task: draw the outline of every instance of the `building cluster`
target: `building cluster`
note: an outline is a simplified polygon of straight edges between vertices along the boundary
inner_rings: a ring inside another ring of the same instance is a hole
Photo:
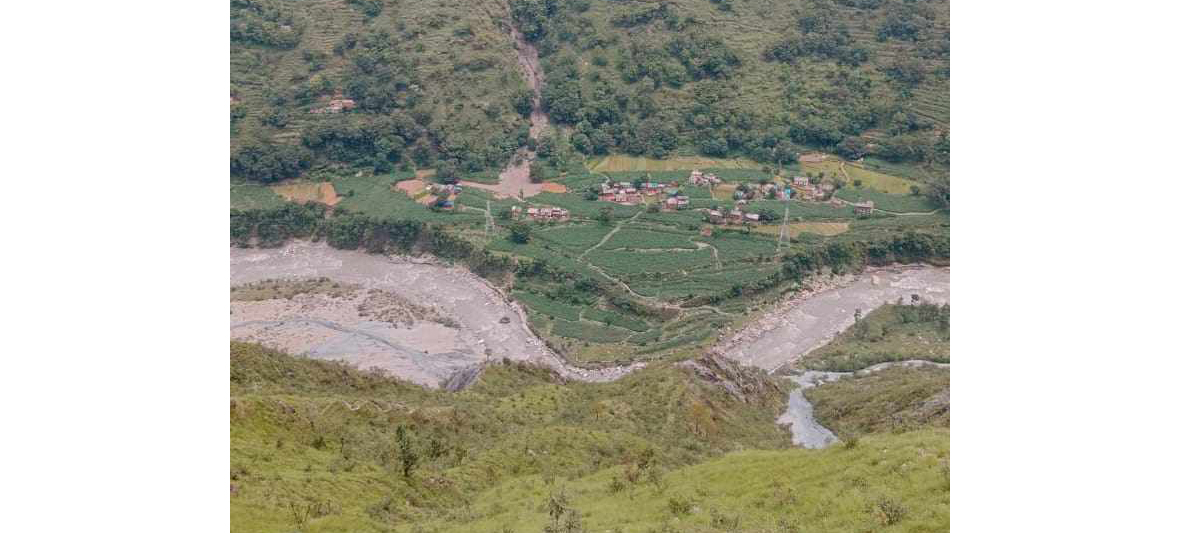
[[[455,201],[458,194],[462,192],[462,187],[458,185],[454,185],[438,184],[434,183],[426,186],[426,190],[429,191],[434,198],[430,204],[430,207],[435,210],[450,211],[455,210]]]
[[[835,189],[834,183],[826,182],[819,185],[812,183],[810,179],[806,176],[794,176],[791,181],[796,197],[803,200],[810,201],[820,201],[826,199],[831,196]]]
[[[653,197],[663,194],[668,190],[668,184],[656,182],[614,182],[606,181],[600,185],[599,200],[627,204],[641,203],[644,198]]]
[[[703,173],[699,170],[693,170],[689,177],[689,181],[692,185],[701,186],[712,186],[719,185],[722,181],[718,176],[708,173]]]
[[[736,208],[726,212],[716,209],[710,209],[706,211],[706,216],[709,223],[720,225],[733,225],[737,224],[756,225],[761,222],[761,216],[756,213],[746,213]]]
[[[680,194],[677,182],[668,183],[654,182],[613,182],[607,181],[601,184],[598,196],[598,200],[630,205],[650,201],[655,201],[659,197],[665,197],[661,204],[662,209],[673,210],[686,209],[690,207],[690,197]]]
[[[356,103],[353,99],[345,98],[340,91],[337,91],[329,102],[325,106],[312,109],[310,113],[320,114],[325,113],[340,113],[347,110],[351,110],[356,107]]]
[[[520,219],[523,216],[536,221],[567,221],[571,218],[569,210],[557,207],[531,207],[523,209],[518,206],[512,206],[511,210],[514,220]]]
[[[869,215],[873,213],[874,207],[874,202],[870,200],[865,201],[851,204],[853,207],[855,215]]]

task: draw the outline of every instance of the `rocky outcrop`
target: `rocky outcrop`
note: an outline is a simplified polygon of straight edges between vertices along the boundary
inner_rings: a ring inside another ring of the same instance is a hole
[[[756,402],[766,398],[783,394],[781,387],[763,370],[751,367],[743,366],[732,360],[711,353],[698,358],[678,363],[677,366],[689,371],[701,381],[715,385],[742,402]]]

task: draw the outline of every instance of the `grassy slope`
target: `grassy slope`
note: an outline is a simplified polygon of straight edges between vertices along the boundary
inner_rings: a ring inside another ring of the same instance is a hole
[[[796,364],[798,368],[820,370],[846,371],[857,370],[882,362],[915,359],[948,363],[950,359],[950,343],[949,334],[941,330],[936,321],[903,323],[898,314],[896,305],[890,304],[879,307],[864,317],[859,325],[869,330],[866,338],[858,338],[853,327],[840,334],[829,343],[809,353]]]
[[[561,485],[569,500],[568,506],[579,511],[587,531],[765,531],[944,531],[949,529],[949,435],[947,430],[926,430],[899,435],[882,435],[863,438],[853,450],[839,446],[823,450],[749,451],[736,453],[666,474],[659,486],[644,481],[614,493],[612,480],[625,478],[621,469],[611,469]],[[490,532],[495,531],[540,532],[549,519],[544,505],[553,488],[539,478],[515,479],[481,495],[472,514],[434,522],[436,531]],[[880,508],[887,501],[908,512],[890,527]],[[681,513],[670,510],[673,500]]]
[[[563,382],[549,372],[516,365],[490,366],[480,381],[462,394],[433,391],[332,363],[294,358],[253,345],[232,343],[230,356],[231,522],[233,531],[288,530],[291,506],[312,503],[318,516],[305,531],[384,530],[414,521],[475,513],[479,506],[464,506],[485,490],[514,479],[545,476],[577,479],[651,455],[655,469],[673,469],[735,450],[783,448],[788,436],[774,421],[784,402],[783,391],[759,374],[724,375],[743,384],[747,402],[734,397],[718,385],[699,380],[690,371],[661,365],[608,384]],[[396,470],[395,430],[401,423],[413,433],[423,459],[408,480]],[[435,439],[448,451],[435,459],[429,456]]]
[[[870,433],[906,431],[926,427],[949,427],[950,421],[949,399],[950,373],[948,369],[895,367],[862,376],[848,377],[807,390],[804,396],[814,404],[814,415],[820,423],[842,437]]]

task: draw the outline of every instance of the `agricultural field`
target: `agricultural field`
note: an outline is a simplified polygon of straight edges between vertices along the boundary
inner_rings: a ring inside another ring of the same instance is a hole
[[[805,233],[813,234],[823,236],[833,236],[841,234],[849,230],[850,226],[849,222],[794,222],[789,224],[789,235],[794,236],[798,234]],[[779,235],[781,225],[761,225],[753,228],[753,231],[766,235],[775,236]]]
[[[590,160],[586,166],[591,172],[598,173],[635,172],[690,171],[696,169],[761,169],[764,164],[746,159],[725,159],[696,156],[677,156],[664,159],[657,159],[624,155],[611,155]]]
[[[926,197],[921,195],[903,194],[893,194],[883,193],[870,188],[860,188],[849,186],[839,190],[834,194],[838,198],[850,202],[873,201],[876,209],[897,213],[910,213],[919,212],[924,213],[936,210],[937,206]]]

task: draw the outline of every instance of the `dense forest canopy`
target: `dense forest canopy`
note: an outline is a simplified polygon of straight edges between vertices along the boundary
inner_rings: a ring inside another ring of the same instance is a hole
[[[553,127],[542,140],[563,159],[622,153],[660,158],[675,153],[748,158],[770,164],[791,164],[800,150],[820,149],[851,159],[870,156],[893,164],[920,166],[926,176],[945,176],[949,163],[949,2],[942,0],[763,0],[678,0],[667,2],[604,0],[494,0],[468,4],[439,0],[231,0],[231,173],[237,177],[267,182],[294,176],[308,168],[341,167],[379,172],[441,166],[464,172],[498,171],[521,146],[540,147],[527,134],[535,97],[520,75],[509,24],[539,51],[544,75],[542,106]],[[313,112],[340,98],[353,99],[354,107],[331,113]]]

